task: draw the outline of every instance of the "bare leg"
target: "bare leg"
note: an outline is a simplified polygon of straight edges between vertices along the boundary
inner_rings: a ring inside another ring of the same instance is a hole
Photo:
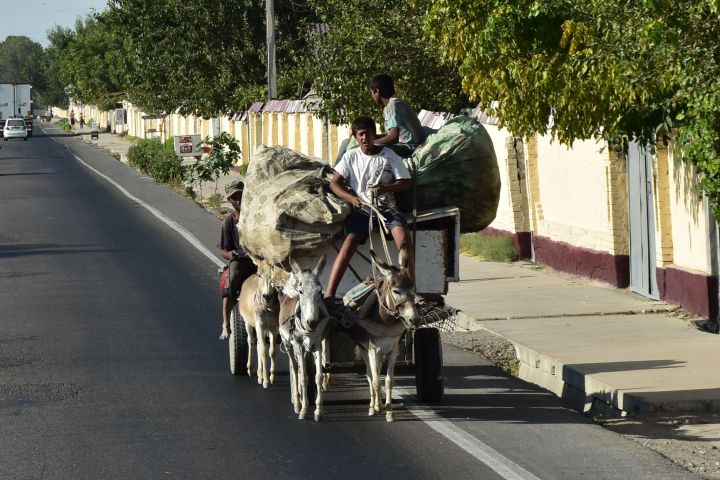
[[[325,293],[325,298],[334,298],[339,284],[342,279],[344,274],[351,259],[357,248],[359,242],[355,235],[348,235],[345,239],[335,260],[331,271]]]
[[[221,334],[219,338],[220,340],[224,340],[228,339],[231,332],[230,321],[229,323],[231,308],[231,303],[229,297],[224,297],[222,303],[223,313],[223,319],[221,329]]]
[[[414,251],[410,235],[405,227],[396,227],[391,230],[391,233],[398,249],[402,247],[402,245],[407,245],[408,259],[408,271],[413,282],[415,281],[415,264]]]

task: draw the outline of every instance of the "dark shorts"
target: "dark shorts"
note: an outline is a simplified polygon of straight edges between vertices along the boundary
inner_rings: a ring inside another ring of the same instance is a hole
[[[252,275],[257,272],[257,268],[250,258],[246,257],[237,257],[230,261],[228,268],[228,287],[223,289],[222,293],[222,297],[225,298],[229,297],[235,301],[238,299],[243,282]]]
[[[363,211],[359,209],[354,209],[347,219],[345,229],[346,235],[354,235],[358,240],[360,244],[364,244],[369,236],[369,216]],[[406,221],[402,213],[392,210],[383,210],[382,213],[386,220],[386,226],[388,230],[392,230],[393,228],[406,226]],[[379,228],[375,215],[373,219],[374,228]]]

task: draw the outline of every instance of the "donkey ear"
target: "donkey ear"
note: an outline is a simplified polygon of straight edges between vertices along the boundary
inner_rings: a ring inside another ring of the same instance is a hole
[[[398,261],[400,268],[404,270],[408,268],[409,262],[409,251],[406,243],[401,246],[399,253]]]
[[[289,259],[290,263],[291,269],[294,273],[298,273],[302,271],[301,266],[290,257]]]
[[[264,260],[264,258],[259,256],[257,256],[246,250],[246,252],[255,265],[259,267],[260,265]]]
[[[316,276],[320,276],[325,266],[326,260],[326,254],[323,254],[319,260],[315,268],[314,268],[312,273]]]
[[[382,260],[378,258],[372,249],[370,249],[370,253],[373,261],[376,265],[381,273],[385,276],[388,276],[393,272],[390,266]]]

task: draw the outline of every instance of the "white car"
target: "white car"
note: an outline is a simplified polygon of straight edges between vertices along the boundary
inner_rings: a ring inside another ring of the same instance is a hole
[[[27,127],[24,118],[11,118],[6,120],[3,129],[3,135],[5,142],[10,138],[21,138],[26,141],[28,137]]]

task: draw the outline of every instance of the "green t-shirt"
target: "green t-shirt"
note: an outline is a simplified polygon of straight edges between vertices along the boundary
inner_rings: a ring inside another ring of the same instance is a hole
[[[397,142],[412,145],[420,145],[425,139],[425,134],[421,124],[416,114],[406,105],[404,101],[396,97],[391,97],[388,104],[384,108],[383,114],[384,116],[384,126],[386,131],[391,128],[399,128],[399,138]]]

